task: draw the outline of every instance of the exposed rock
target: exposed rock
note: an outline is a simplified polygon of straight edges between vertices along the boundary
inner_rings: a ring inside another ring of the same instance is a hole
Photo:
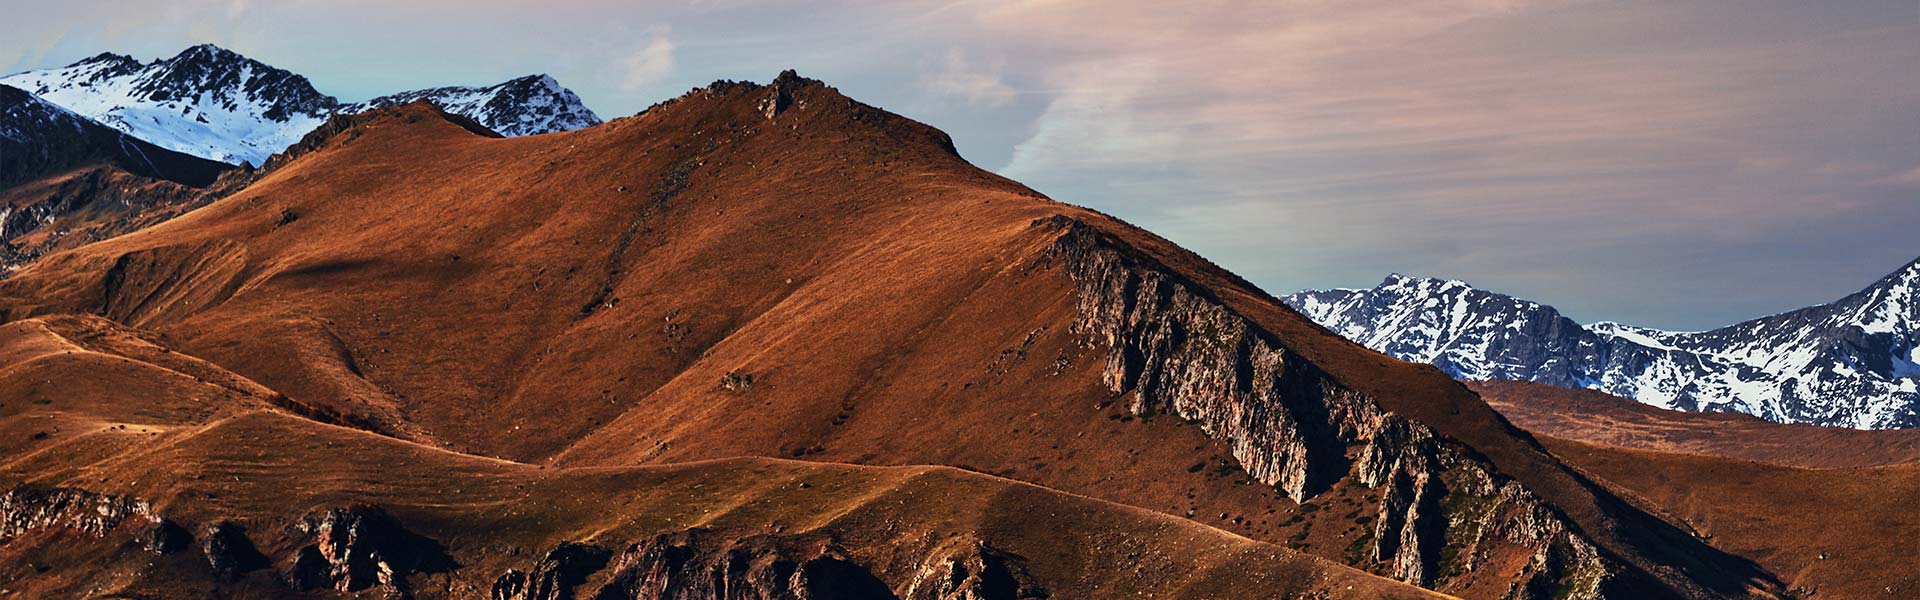
[[[1348,477],[1367,487],[1384,488],[1374,523],[1371,551],[1364,561],[1378,562],[1393,578],[1435,588],[1482,565],[1480,558],[1504,549],[1534,555],[1513,595],[1524,598],[1538,580],[1575,598],[1597,598],[1601,587],[1624,570],[1524,487],[1490,473],[1490,466],[1441,441],[1428,427],[1382,409],[1372,398],[1348,388],[1279,343],[1270,334],[1225,305],[1204,288],[1087,223],[1064,216],[1036,220],[1033,225],[1060,232],[1040,266],[1061,266],[1076,285],[1079,317],[1073,328],[1089,346],[1109,348],[1103,380],[1114,394],[1130,394],[1130,410],[1139,416],[1165,412],[1198,424],[1209,436],[1227,443],[1233,456],[1252,477],[1304,502]]]
[[[605,567],[611,558],[611,551],[598,546],[573,542],[563,542],[548,551],[534,567],[531,574],[510,568],[492,585],[491,600],[570,600],[575,597],[573,590],[586,581],[587,577]]]
[[[0,542],[33,530],[58,527],[71,529],[95,537],[103,537],[124,522],[135,519],[155,520],[151,508],[146,502],[122,496],[102,494],[71,488],[46,488],[27,486],[17,486],[0,495]]]
[[[234,581],[246,573],[268,567],[270,563],[268,557],[261,553],[247,535],[244,526],[225,520],[210,524],[202,535],[202,550],[216,578],[227,581]]]
[[[650,541],[631,545],[615,560],[613,575],[594,597],[598,600],[652,600],[664,598],[684,600],[891,600],[895,597],[887,585],[869,571],[832,549],[801,551],[778,548],[770,542],[749,540],[711,548],[699,541],[696,533],[658,536]]]
[[[170,520],[162,518],[154,521],[148,528],[143,531],[139,539],[143,548],[157,555],[171,555],[190,546],[193,540],[191,533],[185,528]]]
[[[288,579],[299,590],[327,588],[349,592],[379,586],[394,592],[406,593],[406,576],[417,572],[434,573],[450,570],[455,564],[438,543],[408,531],[383,511],[375,507],[357,506],[348,508],[334,508],[302,520],[298,527],[299,532],[314,537],[314,542],[298,551]]]
[[[1024,560],[998,551],[983,543],[977,542],[962,551],[945,558],[926,561],[911,579],[904,596],[904,600],[1011,600],[1049,598],[1049,594],[1027,571]]]
[[[767,86],[767,93],[757,105],[758,110],[768,118],[772,119],[795,104],[794,91],[808,85],[820,85],[820,81],[799,76],[796,71],[790,69],[782,72]]]

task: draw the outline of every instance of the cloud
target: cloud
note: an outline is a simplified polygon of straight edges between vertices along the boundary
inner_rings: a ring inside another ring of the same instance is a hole
[[[1881,185],[1893,187],[1915,188],[1920,189],[1920,165],[1909,170],[1884,177],[1876,182]]]
[[[959,49],[951,49],[947,53],[940,69],[929,77],[928,85],[936,93],[957,96],[973,103],[989,106],[1002,106],[1012,101],[1017,91],[1001,78],[999,65],[989,68],[977,66],[969,62]]]
[[[622,83],[622,87],[629,90],[638,89],[662,80],[672,73],[675,67],[674,44],[666,35],[656,35],[643,47],[627,56],[622,63],[624,69]]]

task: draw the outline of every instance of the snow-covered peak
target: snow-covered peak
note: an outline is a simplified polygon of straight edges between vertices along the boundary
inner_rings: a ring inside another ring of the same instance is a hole
[[[103,124],[168,149],[230,163],[260,163],[322,122],[338,101],[315,90],[305,78],[212,45],[201,45],[186,49],[174,57],[143,63],[123,55],[103,54],[60,68],[31,71],[0,78],[0,82],[18,87]]]
[[[18,87],[90,119],[167,149],[224,162],[263,164],[268,157],[289,147],[337,112],[354,112],[424,99],[479,122],[504,135],[514,136],[578,129],[602,122],[575,94],[547,75],[530,75],[487,87],[446,87],[406,92],[347,106],[315,89],[306,78],[208,43],[188,48],[175,56],[146,63],[124,55],[103,53],[64,67],[24,72],[0,78],[0,83]]]
[[[431,101],[446,111],[471,118],[505,136],[520,136],[578,129],[602,123],[601,119],[583,104],[578,96],[547,74],[525,76],[487,87],[450,86],[397,93],[341,108],[341,112],[357,112],[423,100]]]
[[[1837,301],[1701,332],[1674,332],[1610,322],[1581,326],[1546,305],[1474,288],[1460,281],[1391,274],[1372,290],[1301,291],[1282,300],[1329,330],[1374,349],[1407,360],[1431,363],[1461,379],[1520,379],[1568,387],[1594,388],[1667,408],[1740,411],[1778,421],[1872,428],[1920,426],[1920,260],[1916,260],[1864,289]]]

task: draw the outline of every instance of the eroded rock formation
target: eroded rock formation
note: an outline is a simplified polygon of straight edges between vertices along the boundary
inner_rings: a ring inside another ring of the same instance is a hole
[[[0,542],[34,530],[48,528],[66,528],[95,537],[103,537],[123,523],[133,521],[152,523],[159,521],[148,503],[136,499],[69,488],[49,488],[17,486],[0,495]]]
[[[306,590],[327,588],[350,592],[378,586],[403,594],[407,589],[407,576],[417,572],[436,573],[451,569],[455,564],[438,543],[408,531],[396,520],[378,508],[363,506],[345,508],[334,508],[302,520],[296,527],[299,532],[312,537],[313,542],[297,551],[288,579],[296,589]]]
[[[1568,522],[1521,485],[1494,474],[1489,465],[1440,440],[1429,427],[1382,409],[1374,399],[1347,387],[1285,346],[1202,287],[1091,225],[1064,215],[1035,221],[1033,225],[1058,233],[1043,262],[1062,268],[1075,284],[1079,317],[1074,329],[1087,344],[1108,349],[1103,379],[1113,393],[1126,395],[1134,415],[1168,413],[1197,424],[1210,436],[1225,443],[1249,475],[1300,501],[1309,500],[1345,478],[1382,491],[1365,562],[1376,561],[1394,578],[1432,588],[1480,567],[1488,556],[1521,553],[1532,557],[1509,596],[1594,598],[1623,568],[1579,535]]]
[[[491,589],[491,600],[570,600],[575,598],[574,590],[592,574],[604,568],[612,557],[611,551],[598,546],[573,542],[563,542],[548,551],[529,573],[511,568],[495,581]]]
[[[666,598],[681,600],[889,600],[896,598],[886,583],[833,548],[798,549],[781,547],[770,540],[752,539],[725,544],[702,543],[698,531],[679,534],[658,536],[646,542],[631,544],[615,561],[609,582],[594,596],[598,600],[652,600]]]
[[[247,573],[268,567],[271,561],[255,545],[248,535],[245,527],[237,523],[223,520],[210,524],[201,536],[203,553],[214,576],[221,581],[235,581]]]

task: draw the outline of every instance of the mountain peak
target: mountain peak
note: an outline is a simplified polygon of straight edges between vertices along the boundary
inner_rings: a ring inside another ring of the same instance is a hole
[[[535,73],[515,78],[502,83],[499,87],[513,87],[558,89],[564,89],[555,78],[548,74],[542,73]]]
[[[211,58],[227,60],[251,60],[238,53],[211,43],[202,43],[185,49],[174,57],[175,59],[186,58]]]
[[[403,92],[337,108],[339,112],[351,113],[420,101],[431,102],[448,112],[471,118],[489,130],[505,136],[521,136],[579,129],[599,124],[603,121],[583,104],[580,98],[548,74],[540,73],[522,76],[487,87],[448,86]]]
[[[140,65],[139,61],[128,55],[112,53],[113,52],[102,52],[102,53],[86,58],[80,60],[68,65],[69,68],[103,63],[120,65],[125,64]]]
[[[1283,300],[1322,326],[1373,349],[1406,360],[1431,363],[1461,380],[1514,379],[1572,388],[1590,388],[1670,409],[1741,412],[1780,422],[1868,428],[1920,427],[1920,397],[1912,387],[1920,353],[1920,259],[1916,259],[1871,285],[1840,300],[1701,332],[1674,332],[1610,322],[1582,326],[1562,316],[1553,307],[1471,287],[1462,282],[1391,274],[1377,288],[1340,293],[1305,291]]]

